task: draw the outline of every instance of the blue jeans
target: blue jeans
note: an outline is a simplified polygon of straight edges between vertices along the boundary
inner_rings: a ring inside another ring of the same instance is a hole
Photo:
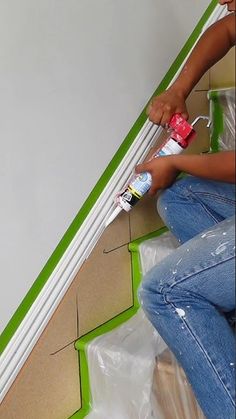
[[[235,419],[235,338],[233,329],[230,322],[235,306],[234,279],[235,232],[234,227],[235,195],[234,185],[218,182],[203,180],[189,176],[176,182],[173,186],[162,193],[158,201],[158,211],[168,227],[178,239],[183,244],[156,266],[151,269],[144,278],[139,290],[139,297],[141,304],[149,319],[175,355],[185,372],[203,412],[208,419]]]

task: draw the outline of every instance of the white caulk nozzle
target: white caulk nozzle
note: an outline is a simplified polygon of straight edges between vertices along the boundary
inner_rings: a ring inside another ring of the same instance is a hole
[[[113,221],[118,215],[122,210],[123,209],[119,206],[117,206],[114,210],[110,216],[107,220],[105,224],[105,228],[113,222]]]

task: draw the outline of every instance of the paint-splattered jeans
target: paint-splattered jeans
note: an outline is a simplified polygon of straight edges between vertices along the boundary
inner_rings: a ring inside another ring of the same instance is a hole
[[[234,271],[235,239],[234,223],[235,201],[235,190],[233,185],[224,183],[201,180],[189,176],[176,182],[172,187],[162,193],[158,201],[158,211],[168,227],[178,239],[183,244],[172,253],[159,264],[151,269],[145,277],[139,291],[139,298],[145,312],[152,323],[161,335],[184,369],[201,407],[207,419],[231,419],[235,418],[234,394],[235,390],[235,337],[230,319],[235,306],[235,294],[234,289],[235,275]]]

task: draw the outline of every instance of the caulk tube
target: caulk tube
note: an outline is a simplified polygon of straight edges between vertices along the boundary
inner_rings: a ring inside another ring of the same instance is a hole
[[[191,125],[179,114],[175,114],[172,118],[169,124],[170,128],[173,130],[165,142],[154,154],[151,159],[164,156],[179,154],[186,148],[195,137],[196,133],[193,127],[200,119],[204,119],[208,121],[207,127],[210,127],[210,121],[208,116],[199,116],[193,121]],[[152,181],[151,173],[145,172],[143,173],[134,175],[131,179],[125,190],[117,195],[115,199],[117,206],[106,222],[106,227],[110,224],[122,210],[129,212],[133,207],[151,187]]]
[[[125,191],[116,197],[116,204],[126,211],[130,211],[134,206],[144,195],[150,188],[152,183],[152,175],[148,172],[144,172],[133,176]],[[168,140],[160,150],[154,154],[152,158],[156,158],[160,156],[166,156],[174,154],[179,154],[185,149],[181,145],[176,142],[173,138],[169,138]]]
[[[176,155],[181,153],[185,149],[195,136],[195,132],[190,124],[179,115],[174,115],[170,122],[170,126],[173,130],[170,137],[166,141],[155,153],[151,158],[156,158],[160,156]],[[143,172],[143,173],[134,175],[131,179],[128,185],[124,191],[116,197],[116,202],[118,206],[126,211],[130,211],[134,206],[143,196],[150,188],[152,183],[152,175],[148,172]]]

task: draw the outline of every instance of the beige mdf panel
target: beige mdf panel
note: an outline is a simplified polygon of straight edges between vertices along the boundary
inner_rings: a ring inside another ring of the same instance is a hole
[[[131,264],[129,251],[126,243],[130,242],[130,234],[129,217],[127,213],[122,212],[112,224],[107,228],[88,259],[85,263],[75,279],[77,283],[77,292],[79,324],[79,335],[81,336],[114,317],[133,305],[132,285],[131,276]]]
[[[225,88],[235,86],[235,47],[233,47],[226,55],[226,56],[210,69],[210,89]]]
[[[0,408],[0,419],[66,419],[76,411],[80,406],[80,392],[79,375],[78,356],[72,345],[57,353],[55,353],[58,349],[75,339],[77,335],[77,312],[76,299],[72,289],[69,289],[65,297],[53,316],[7,394]]]
[[[61,334],[66,340],[66,328],[63,330],[60,324],[49,325],[37,344],[16,379],[2,403],[0,410],[0,419],[66,419],[76,411],[80,405],[80,394],[78,364],[78,356],[72,345],[66,348],[55,355],[51,355],[57,346],[54,340],[55,334]],[[64,320],[63,328],[67,325]],[[73,315],[76,316],[76,310]]]
[[[134,209],[131,210],[130,218],[131,222],[131,234],[132,240],[134,240],[150,233],[164,226],[164,225],[156,210],[156,197],[152,197],[147,194],[147,195],[143,197],[141,201],[136,205]]]
[[[192,122],[197,116],[202,115],[209,116],[209,102],[207,98],[207,91],[193,91],[188,98],[186,102],[189,114],[189,121]],[[198,154],[202,152],[206,152],[209,151],[210,132],[207,126],[207,121],[202,120],[197,123],[195,127],[196,132],[196,136],[194,140],[187,149],[185,153],[188,154]]]
[[[194,89],[194,91],[207,91],[209,90],[210,82],[210,74],[208,70],[202,77],[200,80],[196,85]]]
[[[124,213],[107,228],[91,254],[78,273],[62,301],[19,374],[2,403],[0,410],[0,419],[66,419],[81,407],[80,396],[80,381],[79,374],[78,353],[74,348],[74,341],[83,334],[88,332],[125,310],[133,304],[130,256],[127,245],[106,254],[103,252],[114,248],[130,241],[129,216]]]

